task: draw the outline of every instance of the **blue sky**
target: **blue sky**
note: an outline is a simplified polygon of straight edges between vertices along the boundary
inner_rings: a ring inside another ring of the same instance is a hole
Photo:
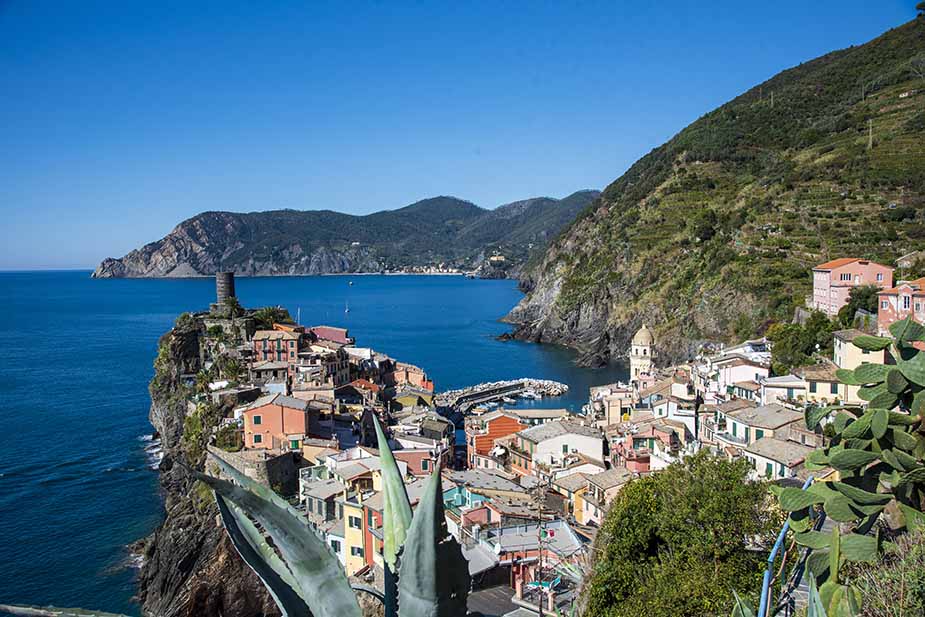
[[[581,188],[604,188],[642,155],[709,110],[783,69],[831,50],[864,42],[914,17],[913,0],[739,2],[337,2],[329,3],[68,1],[0,0],[0,210],[4,219],[0,269],[89,267],[167,234],[176,223],[203,210],[330,209],[359,214],[400,207],[429,196],[451,194],[488,207],[532,196],[563,196]]]

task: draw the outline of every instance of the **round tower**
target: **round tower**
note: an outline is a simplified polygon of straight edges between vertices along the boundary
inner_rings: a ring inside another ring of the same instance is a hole
[[[224,305],[227,300],[235,297],[235,289],[234,272],[217,272],[215,276],[216,284],[216,293],[217,303],[219,306]]]
[[[630,377],[631,381],[636,381],[643,374],[651,373],[654,366],[654,338],[651,332],[644,323],[634,336],[631,343],[630,362]]]

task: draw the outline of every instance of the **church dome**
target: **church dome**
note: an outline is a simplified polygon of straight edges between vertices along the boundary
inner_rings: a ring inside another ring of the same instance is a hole
[[[632,340],[632,344],[635,346],[651,346],[654,342],[654,338],[651,332],[645,324],[637,331]]]

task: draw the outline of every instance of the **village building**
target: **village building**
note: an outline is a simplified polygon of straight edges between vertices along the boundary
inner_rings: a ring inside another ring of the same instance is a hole
[[[683,423],[660,419],[651,419],[640,423],[629,423],[608,427],[607,436],[610,446],[611,462],[614,467],[620,467],[636,473],[645,473],[664,468],[676,461],[683,447],[687,442],[686,427]]]
[[[771,377],[764,379],[761,384],[761,393],[760,400],[762,405],[779,404],[801,404],[806,398],[807,393],[806,388],[806,382],[800,377],[791,373],[786,375]]]
[[[700,438],[703,443],[710,444],[717,444],[716,432],[725,432],[728,427],[725,421],[720,422],[727,414],[745,409],[753,409],[759,406],[756,402],[746,399],[732,399],[713,406],[711,415],[706,417],[705,420],[701,425],[701,433]]]
[[[894,287],[889,287],[878,292],[878,304],[877,323],[878,331],[881,336],[888,335],[890,325],[896,322],[911,316],[913,320],[919,323],[925,323],[925,277],[909,281],[901,281]]]
[[[804,381],[805,385],[805,402],[820,405],[836,404],[845,400],[846,386],[840,382],[836,375],[838,367],[835,363],[827,359],[822,359],[815,364],[795,368],[792,373]]]
[[[498,410],[479,416],[470,416],[465,419],[465,429],[467,452],[467,460],[469,468],[475,468],[479,467],[476,460],[477,455],[487,456],[495,446],[495,440],[515,433],[528,427],[515,414],[504,410]]]
[[[280,394],[272,394],[260,398],[241,410],[244,427],[244,447],[252,449],[301,450],[303,441],[310,436],[318,434],[318,414],[313,413],[307,401],[290,397]]]
[[[551,475],[553,471],[566,465],[566,459],[571,455],[579,454],[602,463],[604,459],[602,434],[599,429],[565,421],[557,421],[534,426],[516,433],[509,449],[510,462],[512,471],[521,475]]]
[[[797,477],[803,466],[806,456],[816,448],[792,441],[771,436],[761,438],[743,447],[743,455],[751,464],[756,476],[774,480]]]
[[[613,498],[617,495],[624,485],[638,476],[627,468],[615,467],[609,470],[596,474],[587,476],[588,489],[583,496],[583,515],[582,519],[584,524],[601,524],[608,505]]]
[[[893,280],[893,268],[870,261],[856,258],[838,258],[813,267],[813,294],[809,303],[810,308],[821,311],[832,317],[837,315],[839,310],[848,303],[850,290],[855,287],[872,284],[882,288],[891,288]]]
[[[881,364],[885,363],[885,351],[875,351],[863,350],[853,344],[854,339],[864,333],[856,329],[837,330],[834,334],[833,362],[838,368],[852,370],[863,364],[870,363]],[[857,396],[860,386],[842,385],[843,390],[841,391],[842,401],[848,404],[860,404],[864,401]]]
[[[803,421],[803,414],[776,404],[771,404],[758,407],[747,407],[732,411],[717,411],[717,426],[714,436],[718,444],[741,449],[765,437],[771,437],[792,423]]]

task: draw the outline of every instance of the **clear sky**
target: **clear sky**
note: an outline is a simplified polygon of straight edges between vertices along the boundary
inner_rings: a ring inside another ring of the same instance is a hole
[[[538,195],[561,197],[581,188],[603,188],[640,157],[704,113],[785,68],[832,50],[864,42],[914,17],[914,0],[856,0],[549,2],[273,2],[0,0],[0,211],[4,219],[0,269],[88,267],[165,235],[176,223],[203,210],[329,209],[358,214],[399,207],[432,195],[454,195],[487,207]]]

